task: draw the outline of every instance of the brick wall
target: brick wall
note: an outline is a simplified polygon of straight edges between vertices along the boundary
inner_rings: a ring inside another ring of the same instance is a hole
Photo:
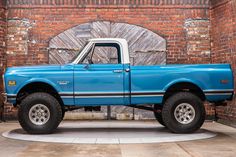
[[[148,29],[167,39],[167,63],[210,63],[209,13],[209,0],[192,0],[188,1],[178,0],[148,0],[150,1],[136,0],[129,1],[123,0],[115,1],[111,0],[91,1],[75,0],[69,1],[43,0],[45,1],[31,0],[8,0],[8,11],[7,46],[7,66],[41,64],[48,63],[48,49],[49,40],[60,33],[70,28],[80,24],[96,21],[107,21],[127,23],[140,26]],[[14,116],[16,112],[12,112],[11,106],[6,105],[6,117]],[[214,115],[214,108],[208,105],[206,106],[208,115]]]
[[[211,40],[212,49],[211,58],[213,63],[230,63],[234,72],[235,82],[235,86],[236,84],[236,22],[235,24],[236,18],[236,1],[234,0],[214,0],[216,1],[212,1],[212,6],[210,10],[211,24],[211,36],[212,42]],[[236,98],[234,98],[234,100],[225,107],[217,107],[217,117],[223,120],[228,122],[232,121],[236,122]]]
[[[2,74],[3,67],[5,64],[5,52],[6,44],[5,40],[6,28],[6,16],[5,3],[4,1],[0,1],[0,75]],[[2,81],[0,76],[0,91],[2,90]]]
[[[149,5],[147,6],[158,5],[169,5],[171,6],[169,7],[174,7],[170,5],[189,5],[188,7],[192,7],[192,5],[197,6],[208,6],[209,2],[209,0],[86,0],[88,1],[82,0],[36,0],[8,0],[9,5],[16,5],[18,6],[19,4],[24,5],[35,5],[33,6],[40,5],[40,6],[43,5],[52,6],[63,5],[67,7],[70,6],[70,7],[73,6],[85,7],[86,6],[99,7],[103,5],[107,6],[108,5],[124,5],[133,7],[140,6]],[[100,6],[95,6],[95,5],[99,5]]]
[[[6,53],[7,61],[7,66],[14,66],[25,65],[26,63],[27,58],[31,64],[38,64],[32,58],[28,58],[29,57],[28,52],[29,47],[30,43],[29,38],[29,30],[31,29],[32,25],[32,24],[30,21],[30,20],[23,18],[21,19],[17,18],[13,17],[15,18],[9,18],[7,22],[8,22],[7,33],[6,39],[7,43],[7,49]]]
[[[8,41],[11,46],[7,51],[8,55],[8,66],[24,64],[33,64],[48,63],[48,53],[47,49],[49,40],[53,37],[67,29],[79,24],[94,21],[102,20],[128,23],[141,26],[149,29],[165,38],[168,42],[167,48],[168,50],[168,63],[191,63],[190,58],[188,58],[186,38],[186,32],[184,28],[184,24],[186,20],[196,19],[200,20],[209,18],[208,1],[197,0],[187,1],[176,0],[174,1],[165,1],[161,0],[153,1],[142,1],[138,0],[134,1],[127,1],[123,0],[119,1],[88,1],[88,2],[76,0],[74,1],[55,1],[51,0],[39,1],[23,0],[25,1],[9,0],[8,15],[8,19],[10,19],[10,25],[17,21],[26,20],[33,25],[31,29],[27,31],[28,49],[26,54],[23,47],[21,51],[18,46],[18,42],[22,43],[22,48],[26,42],[22,42],[22,38],[18,39],[14,38],[14,32],[8,32]],[[203,61],[199,58],[207,58],[204,62],[209,61],[208,56],[201,54],[197,56],[200,62]],[[21,62],[16,61],[16,55],[20,57]],[[95,2],[100,2],[102,5],[95,5]],[[190,54],[193,54],[195,50],[192,49]],[[198,50],[196,50],[198,54],[200,54]],[[118,6],[117,3],[122,4]]]
[[[190,62],[188,63],[195,63],[193,64],[202,63],[210,63],[211,59],[211,53],[210,48],[211,50],[210,39],[210,20],[208,19],[189,19],[184,22],[184,27],[186,30],[186,43],[188,59]]]

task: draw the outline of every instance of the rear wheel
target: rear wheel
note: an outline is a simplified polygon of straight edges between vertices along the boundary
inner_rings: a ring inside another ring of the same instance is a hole
[[[61,121],[62,117],[62,111],[61,107],[59,103],[54,97],[47,93],[43,93],[39,92],[41,93],[35,93],[31,94],[24,99],[21,103],[19,107],[18,115],[18,119],[20,124],[25,131],[31,134],[45,134],[52,133],[58,126]]]
[[[179,92],[168,98],[165,103],[163,107],[162,114],[163,120],[168,129],[175,133],[189,133],[193,132],[197,130],[201,127],[204,122],[205,118],[205,109],[202,101],[200,98],[193,94],[188,92]]]
[[[165,124],[162,117],[162,106],[161,106],[157,104],[155,104],[154,107],[154,115],[156,119],[161,125],[165,126]]]

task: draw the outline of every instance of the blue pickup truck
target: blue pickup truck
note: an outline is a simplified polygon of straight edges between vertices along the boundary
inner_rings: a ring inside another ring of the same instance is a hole
[[[180,65],[174,65],[136,66],[130,65],[127,40],[115,38],[102,38],[100,39],[92,39],[88,41],[78,54],[74,57],[70,63],[62,65],[51,65],[29,66],[13,67],[7,68],[3,77],[7,101],[19,107],[18,115],[19,123],[26,132],[33,134],[41,134],[52,133],[58,126],[62,120],[65,112],[77,107],[109,105],[126,105],[132,107],[153,111],[156,119],[174,133],[188,133],[193,132],[200,128],[204,122],[205,118],[205,114],[204,101],[219,104],[228,100],[232,100],[234,92],[234,81],[232,70],[229,64]],[[101,60],[101,52],[106,51],[111,54],[112,58],[104,56]]]

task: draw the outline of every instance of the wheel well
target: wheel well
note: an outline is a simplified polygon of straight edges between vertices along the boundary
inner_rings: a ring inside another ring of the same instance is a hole
[[[34,83],[30,83],[26,85],[19,91],[17,95],[16,104],[20,104],[23,99],[30,94],[37,92],[45,92],[53,96],[58,100],[62,107],[64,106],[64,104],[58,93],[55,89],[55,88],[50,85],[46,83],[40,82],[32,82]]]
[[[192,83],[186,82],[180,82],[182,83],[178,83],[171,85],[166,91],[163,99],[163,103],[166,100],[172,95],[178,92],[184,91],[193,93],[194,94],[197,96],[203,101],[206,99],[205,96],[205,95],[201,89],[201,88],[196,85]]]

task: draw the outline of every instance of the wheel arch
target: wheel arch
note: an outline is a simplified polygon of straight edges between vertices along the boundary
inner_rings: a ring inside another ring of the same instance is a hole
[[[33,81],[31,81],[25,84],[18,90],[16,98],[16,104],[18,104],[28,95],[37,92],[45,92],[53,96],[58,100],[62,107],[64,106],[64,104],[59,94],[58,95],[58,90],[53,85],[48,82],[37,80]]]
[[[169,98],[169,97],[178,92],[184,91],[186,92],[190,92],[196,95],[203,101],[207,100],[206,99],[205,95],[201,87],[195,83],[188,81],[178,81],[180,82],[175,82],[171,84],[167,87],[165,91],[166,91],[163,98],[163,102]]]

